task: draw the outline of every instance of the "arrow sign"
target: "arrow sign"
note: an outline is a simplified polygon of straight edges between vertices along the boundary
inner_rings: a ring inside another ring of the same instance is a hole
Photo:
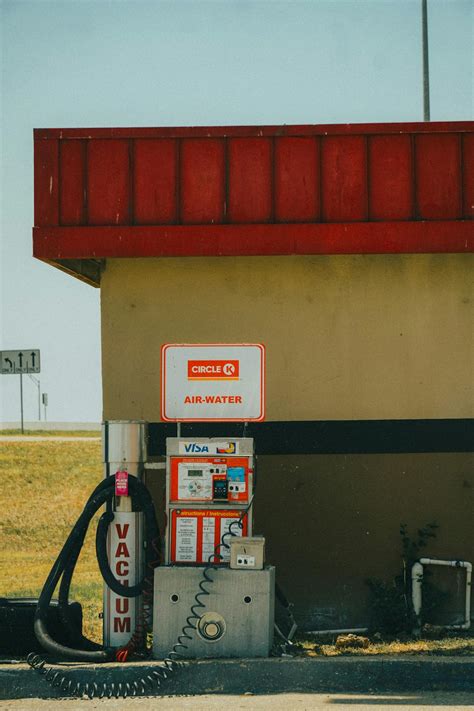
[[[5,374],[40,373],[40,353],[39,349],[26,349],[24,350],[0,351],[0,373]]]

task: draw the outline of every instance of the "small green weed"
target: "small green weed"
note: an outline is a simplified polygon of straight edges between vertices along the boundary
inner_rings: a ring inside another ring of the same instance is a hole
[[[389,580],[370,578],[366,581],[371,594],[371,630],[390,635],[405,634],[410,634],[413,630],[417,623],[412,606],[412,593],[411,570],[413,565],[422,555],[422,551],[428,544],[430,540],[436,538],[439,525],[435,522],[431,522],[418,529],[414,537],[409,536],[407,524],[400,525],[402,569],[400,573]],[[447,594],[436,587],[430,580],[430,572],[426,571],[423,578],[422,592],[423,596],[423,622],[431,622],[432,612],[445,601]]]

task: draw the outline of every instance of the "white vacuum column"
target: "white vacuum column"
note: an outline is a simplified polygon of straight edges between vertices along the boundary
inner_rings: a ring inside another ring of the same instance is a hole
[[[141,513],[133,513],[132,508],[131,496],[122,496],[115,499],[114,512],[114,521],[110,524],[107,546],[110,567],[115,577],[124,585],[133,586],[142,578],[144,565],[143,536],[143,518]],[[146,459],[147,423],[140,421],[108,421],[103,424],[103,456],[105,476],[114,476],[117,471],[125,471],[141,480]],[[105,646],[119,647],[126,644],[134,632],[142,601],[141,596],[133,598],[119,596],[104,584],[104,599],[103,642]]]

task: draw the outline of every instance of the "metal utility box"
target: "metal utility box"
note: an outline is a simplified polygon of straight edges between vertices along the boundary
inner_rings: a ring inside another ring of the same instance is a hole
[[[262,536],[255,536],[253,537],[238,537],[231,538],[229,542],[230,546],[230,569],[246,569],[259,570],[263,569],[264,565],[265,538]]]
[[[197,629],[187,633],[193,638],[186,641],[189,649],[180,651],[189,658],[242,657],[264,657],[269,655],[273,643],[275,568],[270,566],[261,571],[231,570],[224,568],[212,570],[209,575],[215,582],[205,585],[210,594],[202,599],[207,607],[201,609],[201,616],[196,625]],[[160,660],[168,655],[185,625],[202,579],[203,567],[170,567],[162,566],[155,569],[154,590],[153,657]]]

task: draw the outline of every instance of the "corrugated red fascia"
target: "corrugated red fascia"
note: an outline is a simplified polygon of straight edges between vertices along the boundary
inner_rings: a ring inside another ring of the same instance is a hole
[[[243,255],[443,253],[473,252],[472,194],[474,189],[473,152],[474,122],[386,123],[324,125],[35,129],[35,201],[34,256],[75,272],[74,260],[95,260],[110,257],[230,256]],[[153,180],[160,181],[159,211],[150,190]],[[307,161],[304,144],[313,142],[314,162]],[[307,192],[297,186],[301,167]],[[398,150],[388,150],[389,172],[384,152],[393,144]],[[345,151],[335,150],[340,136]],[[185,141],[207,137],[216,141]],[[201,169],[209,178],[203,184]],[[139,139],[171,139],[161,141]]]
[[[148,226],[142,227],[34,228],[34,256],[42,260],[66,259],[151,257],[308,255],[331,254],[470,253],[474,247],[474,231],[472,221],[403,222],[316,224],[262,225]]]
[[[170,138],[208,137],[212,138],[241,137],[314,136],[331,135],[399,134],[412,133],[472,132],[474,128],[474,121],[447,121],[445,122],[378,123],[285,125],[263,126],[205,126],[183,127],[127,127],[81,128],[42,128],[34,129],[34,139],[61,139]]]

